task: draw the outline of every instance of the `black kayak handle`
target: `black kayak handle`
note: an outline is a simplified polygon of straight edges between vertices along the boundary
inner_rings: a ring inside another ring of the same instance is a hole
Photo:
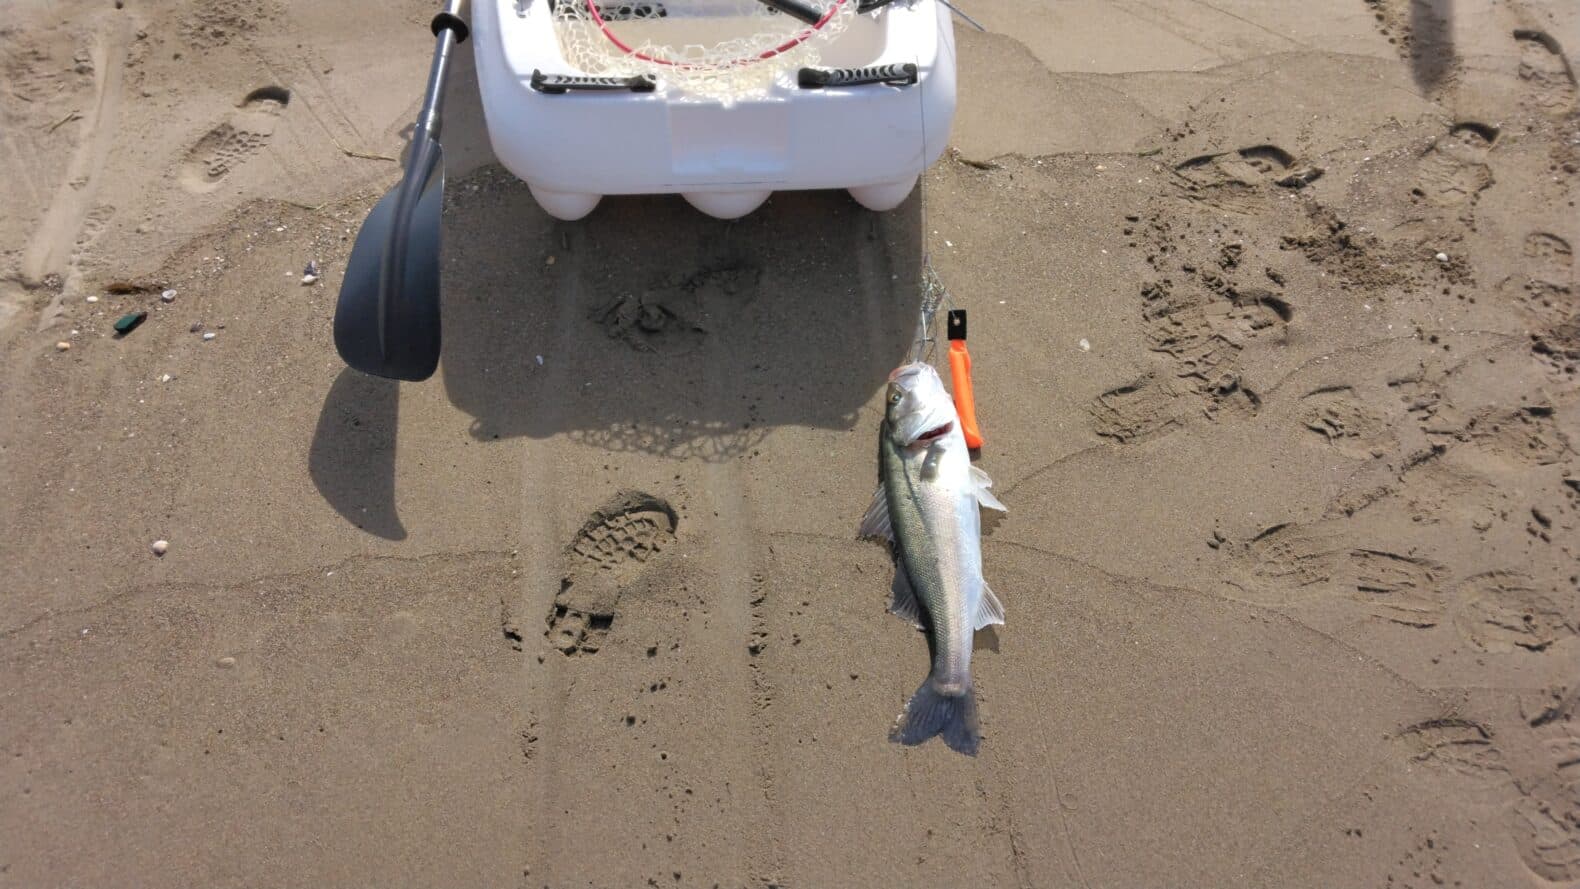
[[[915,63],[894,64],[856,68],[828,69],[806,67],[800,69],[798,76],[799,87],[806,89],[852,86],[871,84],[883,84],[893,86],[907,86],[917,83],[918,69]]]
[[[530,83],[531,87],[538,92],[554,95],[575,91],[609,91],[654,92],[658,83],[653,75],[633,75],[628,77],[549,74],[535,68]]]

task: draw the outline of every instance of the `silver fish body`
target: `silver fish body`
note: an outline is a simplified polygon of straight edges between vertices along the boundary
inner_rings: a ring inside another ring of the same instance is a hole
[[[976,754],[980,738],[970,667],[974,631],[1003,621],[1002,607],[982,577],[979,507],[1004,508],[990,492],[991,481],[972,465],[954,406],[932,366],[918,363],[901,366],[891,374],[879,444],[879,487],[861,527],[862,536],[889,539],[896,562],[890,610],[932,633],[933,668],[897,721],[891,739],[912,746],[940,734],[948,746],[963,753]]]

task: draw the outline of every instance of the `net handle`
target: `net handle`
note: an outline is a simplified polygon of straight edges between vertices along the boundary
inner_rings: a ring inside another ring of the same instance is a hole
[[[780,45],[749,59],[737,59],[718,65],[701,65],[676,61],[655,57],[639,51],[625,43],[610,31],[608,24],[599,11],[595,0],[585,0],[585,4],[592,20],[607,39],[627,55],[649,63],[678,68],[725,68],[767,60],[784,53],[803,43],[828,23],[849,0],[835,0],[818,21]]]

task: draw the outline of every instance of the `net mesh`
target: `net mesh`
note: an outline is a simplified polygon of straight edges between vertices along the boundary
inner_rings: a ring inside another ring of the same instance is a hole
[[[594,76],[654,75],[663,86],[702,98],[727,101],[768,91],[783,72],[819,64],[819,49],[844,31],[855,14],[856,0],[812,0],[824,14],[818,25],[808,25],[754,0],[630,0],[626,2],[561,0],[553,6],[555,32],[565,58],[582,72]]]
[[[931,362],[936,352],[936,316],[941,307],[955,305],[947,288],[932,266],[930,257],[924,257],[920,286],[919,321],[913,344],[913,360]]]

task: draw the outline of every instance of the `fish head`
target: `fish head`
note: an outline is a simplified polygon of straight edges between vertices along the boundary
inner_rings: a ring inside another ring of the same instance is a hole
[[[897,446],[906,447],[930,444],[958,428],[958,416],[952,400],[936,370],[928,363],[916,362],[897,367],[889,376],[885,404],[885,420],[891,437]]]

